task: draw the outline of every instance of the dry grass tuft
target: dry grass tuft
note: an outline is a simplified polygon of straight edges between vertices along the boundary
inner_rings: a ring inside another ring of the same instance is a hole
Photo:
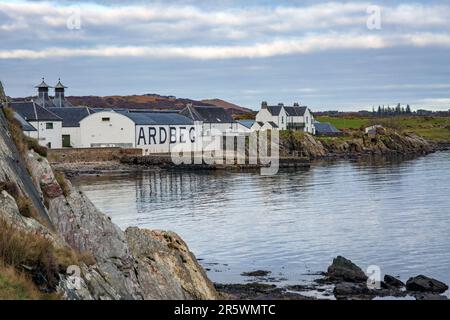
[[[64,174],[61,172],[55,172],[55,177],[58,183],[62,190],[65,197],[69,196],[71,191],[71,190],[67,181]]]

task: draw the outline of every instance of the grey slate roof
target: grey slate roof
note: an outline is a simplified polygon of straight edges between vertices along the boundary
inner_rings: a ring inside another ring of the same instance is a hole
[[[58,83],[56,84],[54,88],[57,89],[62,89],[67,88],[67,87],[63,85],[60,81],[60,79],[58,79]]]
[[[32,102],[11,102],[10,107],[21,116],[24,120],[29,121],[62,121],[62,119],[50,111],[42,107],[35,102],[31,101]]]
[[[49,85],[45,83],[44,78],[42,78],[42,82],[38,85],[34,87],[37,88],[51,88],[51,86],[49,86]]]
[[[285,106],[284,108],[288,116],[304,116],[305,113],[307,108],[306,106]]]
[[[322,123],[320,122],[316,122],[314,123],[315,129],[317,134],[330,134],[341,133],[341,131],[339,130],[334,126],[330,123],[326,122]]]
[[[36,128],[35,128],[31,125],[22,117],[16,112],[14,112],[14,118],[19,122],[21,127],[23,131],[37,131]]]
[[[224,108],[215,106],[188,106],[179,113],[195,121],[202,121],[206,123],[234,123],[234,121],[230,114],[228,114]]]
[[[255,122],[255,120],[237,120],[237,122],[244,126],[248,128],[251,128],[252,126]]]
[[[189,118],[178,113],[156,112],[131,112],[127,111],[119,111],[119,113],[129,118],[137,125],[192,125],[194,124],[193,120]]]
[[[69,108],[74,107],[68,100],[64,99],[60,99],[60,97],[59,96],[55,96],[55,97],[52,101],[53,106],[48,108],[53,108],[54,105],[54,107],[63,108]]]
[[[275,106],[267,106],[267,110],[272,114],[270,115],[277,116],[279,115],[281,110],[283,106],[279,105]]]
[[[270,121],[268,122],[271,127],[274,128],[278,128],[278,124],[277,126],[274,122]]]
[[[86,117],[95,112],[95,111],[87,107],[68,107],[62,108],[56,107],[54,108],[49,108],[49,110],[61,118],[63,122],[61,127],[78,127],[80,126],[79,122]]]

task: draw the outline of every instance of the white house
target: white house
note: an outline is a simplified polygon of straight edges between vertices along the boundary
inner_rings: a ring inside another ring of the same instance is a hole
[[[143,112],[115,111],[112,110],[108,111],[102,111],[91,114],[80,121],[81,141],[82,147],[108,147],[141,148],[144,154],[157,153],[166,153],[176,150],[180,151],[185,150],[191,150],[194,145],[198,128],[191,119],[177,113],[169,112]]]
[[[33,101],[29,101],[27,102],[11,102],[9,105],[14,111],[16,113],[30,125],[37,130],[35,131],[25,131],[27,135],[38,140],[40,145],[50,148],[62,148],[62,119],[47,109],[42,107]]]
[[[253,127],[256,130],[275,130],[273,129],[282,130],[299,130],[313,134],[315,134],[314,121],[314,116],[308,107],[304,106],[299,106],[298,102],[291,106],[286,106],[281,103],[275,106],[268,106],[266,101],[261,104],[261,109],[256,116],[256,121]]]

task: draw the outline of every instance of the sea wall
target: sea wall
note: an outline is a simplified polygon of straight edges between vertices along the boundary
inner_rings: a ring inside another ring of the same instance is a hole
[[[142,150],[133,148],[125,148],[108,147],[104,148],[74,148],[52,149],[48,149],[48,160],[52,163],[66,163],[89,162],[99,162],[120,160],[123,156],[135,156],[142,155]]]

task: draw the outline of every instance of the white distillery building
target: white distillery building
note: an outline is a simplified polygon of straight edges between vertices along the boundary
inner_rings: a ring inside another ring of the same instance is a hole
[[[300,130],[311,134],[315,134],[314,117],[310,109],[305,106],[300,106],[297,102],[292,106],[286,106],[281,103],[275,106],[269,106],[266,102],[262,102],[261,109],[256,116],[256,120],[252,128],[254,130]]]
[[[62,148],[62,119],[52,112],[47,109],[42,107],[33,101],[27,102],[12,102],[8,105],[14,110],[16,119],[18,119],[25,134],[30,137],[37,139],[40,145],[50,148]],[[29,126],[25,125],[24,120]]]
[[[101,111],[91,114],[80,121],[81,141],[81,147],[109,147],[138,148],[142,149],[144,155],[154,153],[166,153],[176,150],[180,151],[185,150],[191,150],[194,146],[198,129],[192,120],[182,115],[175,112],[152,112],[148,111],[144,112],[131,112],[127,110],[122,110],[116,111],[111,110],[107,111]]]
[[[94,109],[86,107],[56,107],[52,108],[47,109],[62,119],[61,137],[62,143],[62,147],[65,148],[67,147],[76,148],[82,147],[81,136],[80,121],[91,114],[95,113]]]

